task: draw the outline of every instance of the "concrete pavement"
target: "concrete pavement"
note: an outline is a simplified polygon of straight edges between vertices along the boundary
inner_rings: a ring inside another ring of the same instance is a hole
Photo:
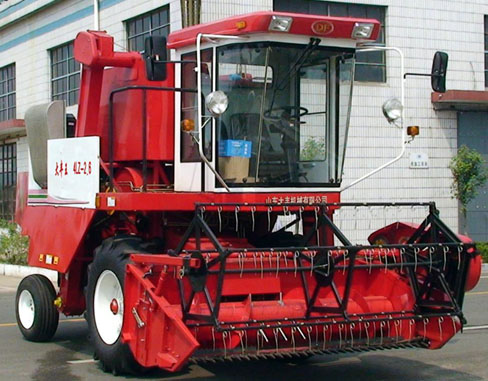
[[[153,372],[142,378],[153,380],[229,380],[236,381],[305,380],[310,381],[319,380],[364,381],[391,380],[466,381],[488,380],[488,370],[486,363],[488,356],[488,329],[475,329],[458,335],[440,351],[418,350],[395,350],[346,355],[316,356],[299,365],[288,364],[280,362],[248,362],[216,364],[202,366],[193,364],[180,373],[169,375],[159,371]],[[15,324],[14,304],[16,287],[21,279],[0,276],[0,380],[28,380],[43,381],[66,380],[113,380],[113,375],[104,373],[92,359],[92,349],[87,337],[88,333],[86,322],[82,319],[61,320],[58,330],[52,343],[32,343],[24,340]],[[488,325],[488,276],[484,275],[476,289],[466,295],[464,308],[469,326]]]

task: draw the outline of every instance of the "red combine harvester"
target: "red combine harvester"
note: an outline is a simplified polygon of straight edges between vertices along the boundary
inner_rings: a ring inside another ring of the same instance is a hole
[[[340,190],[349,119],[357,44],[375,41],[381,28],[377,20],[261,12],[179,30],[166,39],[157,35],[146,39],[145,52],[114,52],[113,38],[102,31],[80,32],[75,41],[75,58],[83,64],[76,137],[64,137],[65,109],[60,101],[33,107],[25,115],[32,162],[27,203],[22,216],[23,233],[30,237],[29,264],[59,272],[58,293],[44,276],[30,275],[20,283],[16,300],[17,322],[22,333],[29,341],[49,341],[56,331],[59,312],[69,316],[85,314],[101,367],[116,374],[137,372],[152,366],[176,372],[190,361],[302,357],[319,354],[417,346],[433,349],[442,347],[465,323],[461,309],[465,292],[477,284],[482,262],[471,240],[455,235],[439,218],[434,203],[340,203]],[[369,244],[354,245],[333,221],[337,211],[349,208],[425,206],[430,212],[419,225],[397,222],[370,234]],[[443,68],[434,62],[433,83],[442,83]],[[401,115],[401,106],[387,110],[390,116]],[[174,61],[167,60],[167,49],[174,49]]]

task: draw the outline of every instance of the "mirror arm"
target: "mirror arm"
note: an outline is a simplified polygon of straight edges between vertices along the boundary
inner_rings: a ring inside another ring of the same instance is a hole
[[[405,73],[403,77],[405,80],[407,77],[408,76],[416,76],[433,77],[442,77],[442,75],[441,74],[437,74],[419,73]]]

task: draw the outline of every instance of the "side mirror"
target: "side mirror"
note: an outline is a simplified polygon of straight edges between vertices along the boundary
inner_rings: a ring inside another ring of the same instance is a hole
[[[143,55],[146,65],[146,72],[148,80],[153,81],[162,81],[166,79],[167,74],[166,65],[167,57],[166,38],[163,36],[148,36],[145,41],[145,50]]]
[[[434,56],[431,74],[431,84],[433,91],[438,92],[444,93],[446,90],[446,76],[448,61],[448,54],[444,52],[437,51]]]

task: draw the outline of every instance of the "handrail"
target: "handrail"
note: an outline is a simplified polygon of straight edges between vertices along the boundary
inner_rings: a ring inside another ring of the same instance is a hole
[[[401,115],[401,123],[402,135],[401,137],[402,141],[401,152],[395,158],[371,171],[358,179],[355,180],[346,186],[341,189],[341,191],[344,191],[378,172],[394,163],[403,157],[404,153],[405,153],[407,141],[406,140],[406,130],[404,126],[405,83],[404,72],[405,72],[404,65],[404,56],[401,50],[394,47],[389,47],[375,46],[362,49],[357,49],[363,52],[367,52],[380,50],[385,51],[391,50],[396,52],[400,55],[401,85],[401,102],[402,106]]]

